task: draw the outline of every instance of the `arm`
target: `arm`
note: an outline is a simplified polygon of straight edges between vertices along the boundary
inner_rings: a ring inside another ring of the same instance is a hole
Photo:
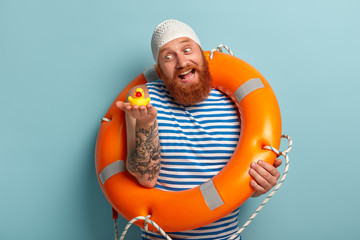
[[[249,172],[250,176],[254,179],[249,183],[254,190],[255,191],[252,197],[257,197],[266,193],[269,191],[276,185],[280,175],[279,171],[276,168],[280,166],[283,162],[279,159],[276,159],[274,165],[269,164],[261,160],[256,163],[251,163],[250,168],[251,168]]]
[[[127,137],[127,150],[128,154],[126,164],[127,169],[137,180],[143,187],[151,188],[155,186],[160,170],[160,165],[161,161],[160,154],[160,146],[158,132],[158,125],[156,119],[157,111],[150,103],[146,106],[131,106],[129,102],[116,102],[116,106],[125,111],[126,115]],[[129,91],[128,96],[133,96],[133,92],[137,87],[141,87],[145,93],[145,97],[148,97],[148,90],[145,84],[134,88]]]

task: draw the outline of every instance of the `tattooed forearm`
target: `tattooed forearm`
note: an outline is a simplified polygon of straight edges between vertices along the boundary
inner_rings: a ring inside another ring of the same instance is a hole
[[[131,152],[128,157],[128,161],[127,162],[129,171],[141,178],[145,176],[150,181],[154,179],[158,176],[160,169],[160,164],[161,160],[160,153],[160,147],[157,122],[155,121],[153,125],[149,128],[138,128],[136,131],[136,140],[134,149]]]

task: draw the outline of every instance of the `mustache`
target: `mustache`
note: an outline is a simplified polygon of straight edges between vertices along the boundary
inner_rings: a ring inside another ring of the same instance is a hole
[[[199,72],[200,70],[199,66],[195,64],[189,64],[184,67],[180,68],[176,70],[173,77],[176,78],[181,74],[192,69],[194,69],[194,70]]]

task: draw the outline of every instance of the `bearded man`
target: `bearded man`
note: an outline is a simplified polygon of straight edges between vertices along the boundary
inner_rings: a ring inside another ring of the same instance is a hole
[[[240,125],[235,105],[230,98],[218,90],[212,88],[212,80],[209,70],[208,63],[201,48],[199,39],[193,30],[183,22],[171,19],[160,23],[154,31],[151,42],[152,52],[160,73],[161,79],[147,84],[134,87],[129,91],[128,96],[133,96],[135,89],[141,87],[145,93],[145,97],[150,96],[151,102],[146,106],[132,106],[127,102],[117,101],[116,105],[126,113],[128,155],[126,165],[127,169],[137,180],[143,186],[149,188],[155,187],[167,191],[179,191],[196,187],[214,177],[226,164],[230,159],[235,148],[240,134]],[[219,220],[201,228],[181,232],[169,233],[170,237],[177,239],[226,239],[238,230],[237,218],[239,209]],[[276,168],[281,165],[281,160],[277,159],[274,166],[260,160],[256,163],[251,164],[249,173],[253,179],[250,183],[254,190],[254,197],[261,195],[269,191],[277,182],[280,175]],[[164,239],[161,235],[155,232],[143,232],[142,239]],[[241,240],[241,235],[236,238]]]

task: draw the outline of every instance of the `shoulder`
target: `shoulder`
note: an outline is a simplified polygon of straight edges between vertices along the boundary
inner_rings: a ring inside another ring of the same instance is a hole
[[[152,82],[146,83],[147,89],[148,87],[149,94],[158,94],[162,95],[164,94],[168,94],[167,88],[162,80],[157,80]]]
[[[231,103],[234,101],[232,101],[230,96],[223,92],[215,88],[213,88],[210,93],[209,95],[209,99],[215,101],[222,101]]]
[[[165,86],[164,82],[160,79],[158,80],[146,83],[146,86],[149,88],[154,88],[165,87]]]

